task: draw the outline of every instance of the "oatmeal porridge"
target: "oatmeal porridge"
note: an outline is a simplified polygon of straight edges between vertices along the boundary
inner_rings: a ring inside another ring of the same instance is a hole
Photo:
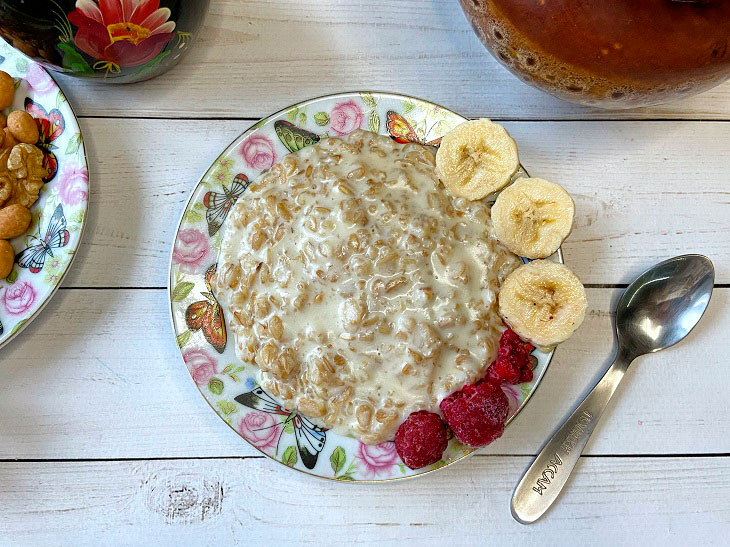
[[[435,150],[418,144],[400,144],[387,137],[360,130],[341,138],[324,138],[317,144],[287,156],[248,188],[246,196],[237,202],[226,224],[215,288],[235,340],[237,356],[260,367],[260,385],[291,409],[296,409],[325,426],[372,444],[392,439],[400,423],[414,410],[437,412],[442,398],[481,377],[496,355],[501,328],[496,299],[503,279],[521,262],[493,237],[489,205],[449,196],[434,173]]]

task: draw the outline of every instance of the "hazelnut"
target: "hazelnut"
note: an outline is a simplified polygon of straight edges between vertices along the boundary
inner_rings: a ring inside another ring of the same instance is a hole
[[[0,110],[9,107],[13,102],[15,90],[15,83],[12,77],[7,73],[3,71],[0,71]]]
[[[19,204],[13,204],[0,209],[0,239],[11,239],[19,236],[25,233],[30,225],[31,221],[31,213],[29,209]]]
[[[28,112],[18,110],[10,113],[7,118],[7,128],[16,140],[23,143],[34,144],[38,141],[38,129],[35,120]]]
[[[6,126],[3,130],[4,136],[2,147],[4,149],[12,149],[18,142]]]
[[[0,278],[6,278],[12,271],[15,259],[15,252],[11,244],[5,240],[0,240]]]

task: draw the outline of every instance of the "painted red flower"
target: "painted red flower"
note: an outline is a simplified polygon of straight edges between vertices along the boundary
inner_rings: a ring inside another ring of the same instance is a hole
[[[106,67],[139,66],[155,58],[173,37],[175,22],[168,20],[171,13],[169,8],[159,8],[159,0],[77,0],[75,10],[68,15],[69,21],[78,27],[74,39],[75,45],[82,51],[108,65]]]

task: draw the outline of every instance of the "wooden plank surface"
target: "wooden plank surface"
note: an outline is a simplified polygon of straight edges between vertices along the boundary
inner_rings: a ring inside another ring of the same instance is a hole
[[[650,265],[671,256],[691,252],[706,253],[715,262],[718,283],[730,283],[730,193],[726,155],[730,134],[730,122],[510,122],[505,125],[518,141],[522,161],[531,174],[560,182],[571,192],[577,204],[576,228],[564,246],[568,265],[588,284],[626,283]],[[64,286],[71,287],[165,287],[171,242],[181,213],[192,187],[212,162],[252,121],[81,119],[81,124],[90,158],[91,200],[89,222],[79,258]]]
[[[129,87],[62,78],[61,83],[80,115],[127,117],[259,117],[302,100],[334,92],[364,89],[400,92],[435,101],[470,117],[486,116],[503,119],[569,118],[574,119],[659,118],[730,119],[730,82],[698,96],[662,106],[625,111],[609,111],[577,106],[561,101],[524,84],[495,61],[482,46],[455,1],[387,0],[366,3],[359,0],[279,0],[275,3],[262,0],[213,0],[199,40],[180,65],[162,77]]]
[[[62,290],[43,314],[3,351],[3,380],[0,384],[0,459],[143,458],[249,456],[258,454],[217,417],[195,388],[181,360],[170,327],[164,290]],[[730,453],[730,421],[722,391],[730,376],[718,353],[719,342],[730,330],[730,289],[717,289],[703,323],[683,344],[635,362],[586,451],[593,455]],[[561,347],[533,399],[500,439],[485,451],[492,454],[532,455],[611,357],[613,349],[609,302],[621,291],[606,289],[589,289],[589,315],[578,333]]]
[[[417,480],[386,485],[360,485],[314,479],[283,468],[263,459],[137,461],[117,462],[0,463],[0,492],[3,501],[0,528],[13,545],[181,545],[281,545],[366,544],[390,545],[594,545],[600,542],[612,545],[726,545],[730,516],[727,494],[730,483],[730,458],[583,458],[563,496],[544,520],[526,528],[514,522],[509,515],[508,500],[516,479],[530,458],[483,456]]]
[[[72,272],[45,312],[2,352],[0,392],[0,545],[61,545],[360,544],[425,545],[463,544],[616,545],[725,545],[730,524],[730,420],[723,395],[730,371],[722,362],[722,342],[730,331],[730,196],[727,153],[730,131],[730,83],[674,104],[628,111],[603,111],[564,103],[519,82],[484,50],[455,2],[408,0],[276,0],[214,0],[198,43],[180,65],[163,77],[127,87],[60,78],[80,120],[90,158],[91,208],[86,235]],[[472,459],[418,480],[378,486],[335,484],[300,475],[261,457],[219,419],[197,391],[185,369],[171,333],[165,289],[171,241],[189,191],[215,157],[254,120],[303,99],[349,89],[373,89],[407,93],[435,101],[470,117],[488,116],[503,121],[518,142],[523,163],[532,174],[560,182],[573,194],[577,207],[576,228],[564,248],[567,262],[589,286],[589,313],[582,329],[561,348],[532,401],[499,440]],[[609,361],[613,350],[611,311],[621,285],[658,260],[686,252],[702,252],[714,260],[719,284],[701,327],[677,347],[641,359],[631,369],[593,437],[564,496],[544,520],[529,528],[518,525],[509,517],[508,498],[520,474],[549,433]]]

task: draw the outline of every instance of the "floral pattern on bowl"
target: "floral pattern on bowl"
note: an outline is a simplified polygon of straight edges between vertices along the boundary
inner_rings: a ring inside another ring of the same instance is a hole
[[[453,463],[471,454],[473,450],[452,439],[441,461],[423,469],[411,470],[402,463],[392,442],[370,445],[319,427],[297,412],[289,412],[259,387],[256,381],[257,367],[241,363],[234,354],[234,341],[227,338],[223,311],[212,293],[208,278],[214,271],[222,239],[222,227],[229,212],[238,199],[244,199],[247,185],[288,153],[312,144],[325,137],[343,135],[360,128],[390,136],[401,142],[410,141],[436,145],[442,136],[466,118],[432,103],[403,95],[369,92],[354,92],[322,97],[301,103],[262,119],[239,136],[211,166],[194,189],[183,213],[171,254],[169,293],[173,328],[183,359],[198,389],[216,413],[244,439],[265,455],[289,467],[320,477],[345,481],[379,481],[418,476]],[[542,378],[552,354],[534,352],[538,359],[533,382],[503,388],[510,402],[511,420],[521,409]]]
[[[62,91],[44,68],[20,54],[0,39],[0,68],[16,79],[16,90],[12,110],[24,109],[34,117],[39,129],[39,140],[36,144],[43,152],[43,165],[46,169],[45,184],[41,190],[39,200],[31,207],[32,223],[27,233],[11,241],[16,253],[16,264],[8,277],[0,282],[0,346],[5,345],[36,317],[55,292],[70,266],[80,243],[87,212],[89,192],[88,170],[82,135],[74,114]]]

